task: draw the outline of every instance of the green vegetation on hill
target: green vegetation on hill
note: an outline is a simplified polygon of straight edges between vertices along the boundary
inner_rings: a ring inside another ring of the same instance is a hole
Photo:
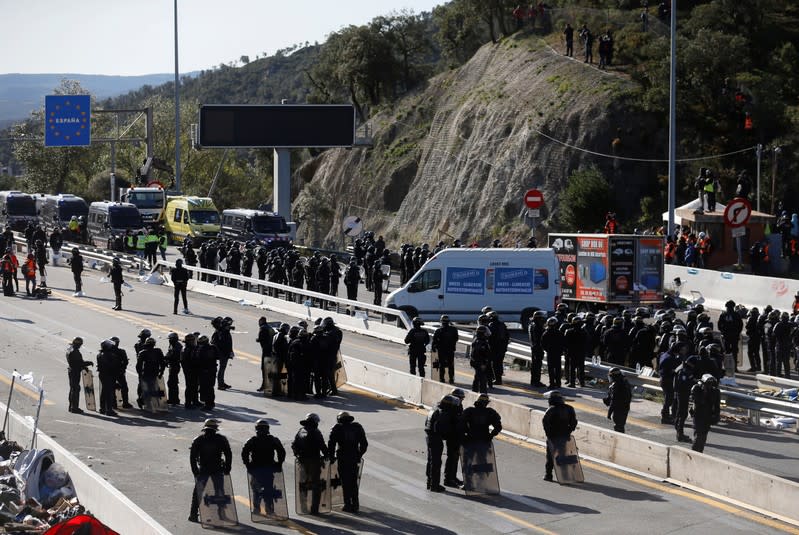
[[[432,76],[452,71],[467,62],[486,42],[500,42],[518,55],[547,45],[562,53],[562,27],[568,21],[576,28],[586,22],[596,35],[612,29],[615,41],[614,65],[601,83],[549,74],[546,62],[537,67],[540,75],[552,79],[563,99],[574,92],[601,95],[609,91],[623,97],[627,110],[616,109],[622,156],[658,159],[665,157],[662,133],[668,120],[668,25],[656,18],[656,5],[650,8],[650,30],[643,33],[639,16],[642,9],[638,0],[548,1],[551,32],[545,35],[542,24],[517,35],[511,12],[518,2],[505,0],[454,0],[427,13],[394,12],[361,26],[350,26],[330,35],[327,43],[297,45],[268,56],[223,64],[181,81],[181,152],[184,192],[204,195],[219,168],[217,195],[219,206],[250,205],[271,198],[272,152],[267,150],[205,151],[190,150],[190,124],[196,123],[198,105],[206,103],[353,102],[362,123],[393,107],[402,121],[416,126],[385,138],[385,159],[394,163],[421,157],[418,143],[428,134],[436,110],[417,102],[424,114],[407,108]],[[790,206],[798,205],[799,185],[792,178],[799,170],[796,156],[799,85],[799,6],[793,0],[697,0],[679,2],[678,122],[681,158],[736,152],[760,143],[767,147],[763,171],[768,185],[772,170],[777,174],[776,195]],[[14,158],[27,171],[15,187],[36,191],[69,190],[95,200],[106,196],[111,151],[106,143],[86,149],[44,149],[36,142],[15,142],[11,156],[9,145],[0,143],[0,160],[5,165]],[[96,109],[154,107],[156,155],[167,161],[174,161],[174,134],[173,83],[144,87],[122,96],[93,103]],[[734,177],[744,168],[754,177],[754,151],[748,151],[717,159],[680,163],[682,202],[693,196],[691,182],[699,167],[711,167],[721,176],[724,192],[734,192]],[[645,182],[642,199],[629,209],[631,225],[656,223],[666,202],[661,172],[637,180]],[[119,142],[116,155],[117,177],[131,181],[143,157],[144,148]],[[400,205],[416,166],[407,164],[392,183],[391,210]],[[36,111],[28,122],[13,129],[11,135],[41,136],[42,114]],[[602,184],[600,169],[567,169],[563,176],[592,176],[592,187]],[[481,95],[488,101],[518,98],[498,85]],[[631,139],[648,141],[653,148],[648,154],[624,152]],[[292,154],[295,170],[319,152],[299,149]],[[313,179],[313,172],[297,173],[294,194]],[[113,131],[104,118],[97,117],[94,130]],[[64,84],[58,92],[82,92],[79,84]],[[639,124],[624,123],[627,116],[652,118]],[[783,147],[778,164],[772,166],[775,146]],[[594,222],[577,220],[568,223],[588,229]],[[769,207],[771,187],[764,187],[762,197]],[[745,113],[752,117],[753,129],[744,129]],[[544,114],[541,109],[529,112],[533,121]],[[604,177],[609,187],[617,186],[617,178]],[[586,148],[610,153],[610,146]],[[377,128],[395,129],[395,124],[377,124]],[[580,42],[575,38],[575,56],[580,56]],[[499,138],[507,126],[497,124]],[[571,188],[574,192],[589,191],[593,188]],[[559,103],[552,101],[549,107],[557,111]]]

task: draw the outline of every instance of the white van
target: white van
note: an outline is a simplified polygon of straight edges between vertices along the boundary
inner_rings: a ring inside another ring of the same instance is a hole
[[[490,306],[498,313],[501,320],[507,322],[520,322],[525,330],[533,313],[538,310],[554,311],[560,299],[560,281],[557,258],[553,249],[448,248],[430,258],[405,286],[392,292],[387,298],[387,307],[403,310],[412,318],[417,316],[424,320],[437,321],[442,314],[446,314],[454,321],[475,322],[483,307]]]

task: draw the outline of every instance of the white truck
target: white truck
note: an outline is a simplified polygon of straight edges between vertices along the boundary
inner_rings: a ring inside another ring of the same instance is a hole
[[[560,299],[560,281],[557,258],[553,249],[463,248],[448,248],[431,257],[403,287],[396,290],[387,296],[387,307],[405,311],[411,318],[416,317],[430,321],[436,321],[445,313],[454,321],[475,322],[483,307],[490,306],[496,311],[502,321],[522,324],[525,329],[534,312],[539,310],[554,311]]]
[[[134,205],[139,211],[143,225],[147,226],[161,223],[163,219],[166,202],[166,191],[161,187],[156,185],[142,187],[136,186],[132,186],[128,188],[120,188],[119,193],[119,200],[123,203],[129,203]]]

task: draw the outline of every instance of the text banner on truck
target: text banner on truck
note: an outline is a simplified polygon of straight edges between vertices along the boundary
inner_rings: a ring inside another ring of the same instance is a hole
[[[497,294],[532,294],[534,283],[534,270],[525,268],[497,268],[495,276],[495,287],[494,292]]]
[[[483,295],[485,287],[485,269],[447,267],[446,272],[446,293]]]

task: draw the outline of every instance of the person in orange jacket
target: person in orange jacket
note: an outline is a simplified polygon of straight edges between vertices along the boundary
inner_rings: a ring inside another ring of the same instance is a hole
[[[14,296],[13,279],[13,271],[14,267],[10,255],[10,248],[5,254],[0,261],[0,272],[2,272],[2,278],[3,294],[6,296]]]
[[[27,295],[31,297],[36,290],[36,277],[37,267],[34,255],[33,253],[29,253],[21,268],[25,282]]]
[[[8,252],[13,265],[13,279],[15,284],[16,292],[19,292],[19,283],[18,279],[19,265],[19,261],[16,256],[15,252],[12,247]]]
[[[618,232],[618,224],[616,218],[616,214],[612,212],[608,212],[606,216],[606,221],[604,231],[607,234],[614,234]]]
[[[697,266],[700,268],[706,268],[706,263],[712,251],[712,243],[710,237],[704,232],[700,232],[699,237],[696,248],[697,248],[698,258]]]

